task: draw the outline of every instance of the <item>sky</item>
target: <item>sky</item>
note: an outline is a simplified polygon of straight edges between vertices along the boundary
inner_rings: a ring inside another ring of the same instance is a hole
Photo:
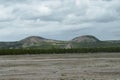
[[[69,40],[75,37],[85,35],[91,35],[95,36],[101,40],[116,40],[120,39],[120,0],[0,0],[0,41],[15,41],[20,40],[26,37],[31,36],[40,36],[46,38],[60,40]]]

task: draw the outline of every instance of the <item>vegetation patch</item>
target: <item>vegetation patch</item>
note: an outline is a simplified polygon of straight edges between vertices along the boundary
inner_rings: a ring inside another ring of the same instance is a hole
[[[101,48],[81,48],[67,49],[54,49],[56,48],[50,49],[0,49],[0,55],[15,55],[30,54],[58,54],[65,53],[63,54],[68,53],[89,53],[104,52],[120,52],[120,47],[109,47],[103,48],[99,47]]]

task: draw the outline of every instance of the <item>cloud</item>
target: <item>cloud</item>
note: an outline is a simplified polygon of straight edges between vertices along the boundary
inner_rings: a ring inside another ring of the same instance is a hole
[[[48,38],[50,38],[66,40],[70,39],[76,36],[88,34],[94,35],[99,37],[102,39],[118,39],[116,35],[119,35],[120,28],[119,30],[120,23],[119,25],[120,19],[120,4],[119,6],[120,0],[0,0],[0,40],[2,40],[9,41],[22,39],[23,37],[33,35],[44,36]],[[107,32],[104,34],[103,36],[103,32]],[[104,31],[107,29],[108,29],[108,31]],[[111,36],[108,35],[110,34]]]

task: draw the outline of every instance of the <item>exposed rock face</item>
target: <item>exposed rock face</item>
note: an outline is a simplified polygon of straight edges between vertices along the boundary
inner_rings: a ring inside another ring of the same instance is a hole
[[[41,37],[35,36],[31,36],[29,37],[28,37],[20,41],[23,45],[31,45],[40,43],[45,42],[43,41],[47,39]]]
[[[71,40],[73,42],[79,42],[77,43],[84,42],[99,42],[100,40],[93,36],[89,35],[87,35],[83,36],[77,37]]]
[[[39,43],[44,41],[45,40],[47,39],[41,37],[35,36],[31,36],[29,37],[28,37],[20,41],[20,42],[27,43]]]
[[[21,42],[21,46],[24,48],[25,47],[33,46],[41,43],[41,44],[45,42],[45,40],[48,40],[46,39],[41,37],[35,36],[32,36],[28,37],[24,39],[19,41],[20,44]]]

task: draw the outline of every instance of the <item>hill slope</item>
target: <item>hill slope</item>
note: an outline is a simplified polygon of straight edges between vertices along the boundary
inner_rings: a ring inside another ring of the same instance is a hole
[[[100,40],[93,36],[89,35],[87,35],[83,36],[77,37],[71,40],[73,42],[84,43],[88,42],[86,43],[93,42],[99,42]]]
[[[0,49],[14,49],[18,48],[16,49],[21,48],[33,48],[37,49],[35,48],[39,49],[37,48],[41,49],[45,49],[58,48],[81,48],[96,47],[120,47],[120,42],[119,40],[111,41],[101,41],[95,37],[90,35],[83,35],[85,36],[81,36],[71,39],[73,40],[67,41],[63,41],[48,39],[42,37],[36,36],[31,36],[26,38],[19,41],[13,42],[0,42]]]

